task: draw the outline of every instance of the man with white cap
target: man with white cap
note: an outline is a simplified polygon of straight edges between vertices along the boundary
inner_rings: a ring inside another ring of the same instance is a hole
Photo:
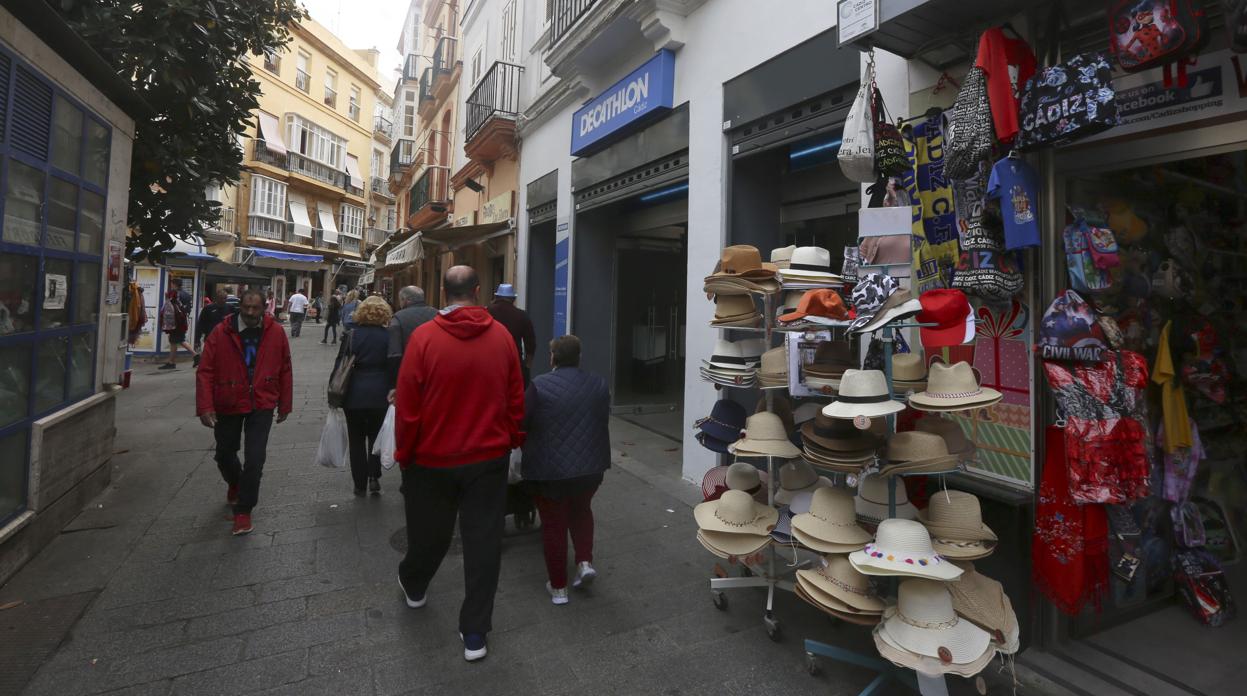
[[[532,321],[524,310],[516,306],[517,294],[513,285],[508,283],[501,283],[494,293],[494,300],[488,308],[490,315],[507,329],[515,341],[521,364],[525,388],[529,384],[531,367],[536,348],[535,332]]]

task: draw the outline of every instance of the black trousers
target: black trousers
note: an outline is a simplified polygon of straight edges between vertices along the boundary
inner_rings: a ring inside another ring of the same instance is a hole
[[[305,317],[305,313],[295,313],[290,313],[291,335],[292,337],[296,337],[300,336],[303,322]]]
[[[338,322],[331,322],[326,324],[324,331],[323,341],[328,341],[331,329],[333,334],[335,343],[338,339]]]
[[[427,468],[411,465],[402,470],[402,488],[405,504],[408,544],[407,554],[399,566],[399,575],[407,592],[413,597],[423,596],[449,548],[457,516],[463,549],[465,598],[460,610],[459,629],[464,634],[476,633],[485,634],[492,629],[492,614],[499,577],[505,514],[508,456],[497,459],[452,468]]]
[[[238,503],[234,507],[234,514],[249,514],[257,503],[259,487],[265,461],[267,444],[273,421],[273,410],[260,410],[238,415],[219,415],[214,431],[216,446],[215,459],[226,485],[239,487]],[[238,453],[241,445],[244,451],[245,464],[239,460]]]
[[[344,413],[347,425],[351,472],[355,487],[359,489],[364,488],[369,477],[379,478],[382,472],[380,457],[371,452],[385,418],[388,408],[366,409],[357,409],[345,408]]]

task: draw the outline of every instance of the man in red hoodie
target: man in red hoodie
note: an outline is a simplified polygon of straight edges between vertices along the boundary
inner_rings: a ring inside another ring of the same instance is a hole
[[[447,306],[412,333],[403,356],[396,385],[396,459],[402,468],[402,491],[405,499],[408,551],[399,568],[399,581],[409,608],[424,607],[427,589],[449,547],[457,516],[463,546],[465,593],[458,623],[467,661],[484,659],[500,568],[509,452],[523,443],[524,387],[517,351],[509,332],[477,304],[480,282],[470,266],[455,266],[446,271],[442,282]]]
[[[228,487],[227,500],[234,512],[233,535],[243,535],[252,532],[251,512],[257,502],[269,434],[276,414],[276,423],[282,423],[292,410],[292,365],[289,344],[283,329],[265,309],[265,298],[257,289],[243,292],[238,311],[220,324],[206,339],[196,379],[196,412],[203,425],[214,430],[218,467]],[[244,447],[245,467],[238,457],[240,444]]]

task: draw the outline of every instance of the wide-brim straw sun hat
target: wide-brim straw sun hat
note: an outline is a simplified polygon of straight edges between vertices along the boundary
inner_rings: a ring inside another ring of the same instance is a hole
[[[840,380],[839,393],[834,401],[823,408],[823,413],[829,417],[851,419],[860,416],[871,418],[886,416],[905,410],[905,404],[893,400],[890,396],[886,378],[881,370],[869,370],[847,369]]]
[[[794,585],[794,595],[833,618],[852,624],[867,626],[876,626],[881,620],[882,614],[854,613],[839,611],[830,607],[836,602],[818,588],[797,576]]]
[[[930,676],[955,675],[965,677],[974,677],[990,665],[995,656],[996,651],[992,645],[977,659],[966,664],[944,663],[938,659],[915,654],[899,647],[884,629],[884,624],[881,619],[872,632],[876,648],[881,657],[900,667]],[[882,618],[891,615],[886,611]]]
[[[954,609],[959,616],[973,623],[988,632],[996,649],[1006,654],[1017,652],[1020,636],[1020,626],[1011,602],[999,582],[977,572],[972,563],[959,563],[965,572],[956,583],[948,583],[947,587],[953,599]]]
[[[928,415],[918,420],[915,425],[915,430],[936,434],[943,438],[949,453],[956,456],[962,461],[973,460],[977,452],[977,448],[974,442],[968,437],[960,424],[951,419]]]
[[[868,578],[855,570],[844,555],[826,555],[824,564],[812,570],[801,570],[797,573],[809,583],[832,597],[843,606],[844,610],[856,613],[882,613],[886,604],[874,593]],[[833,604],[834,608],[841,609]]]
[[[722,558],[748,556],[765,548],[772,540],[769,535],[739,534],[698,530],[698,538],[702,545],[716,555]]]
[[[952,597],[944,583],[918,578],[902,580],[898,589],[897,604],[887,609],[880,629],[894,646],[913,654],[935,659],[946,665],[975,663],[990,649],[990,635],[981,628],[970,622],[959,618],[954,610]]]
[[[998,543],[994,541],[960,541],[948,540],[932,537],[932,547],[944,558],[957,561],[971,561],[985,558],[993,554]]]
[[[835,488],[820,488],[813,493],[809,512],[794,516],[793,529],[804,537],[834,546],[839,550],[846,546],[863,545],[872,540],[872,535],[857,524],[852,495],[846,490]]]
[[[919,410],[935,410],[946,411],[963,410],[988,406],[1000,401],[1003,395],[997,390],[981,386],[981,379],[978,373],[969,363],[962,361],[949,366],[937,361],[931,365],[928,373],[926,390],[912,394],[908,398],[910,405]]]
[[[906,431],[893,434],[887,442],[885,456],[888,462],[883,473],[941,473],[958,469],[959,457],[948,452],[944,438],[933,433],[918,431]]]
[[[767,536],[778,521],[778,510],[757,502],[745,491],[727,490],[718,500],[702,503],[694,507],[694,516],[699,528],[706,531],[736,534],[750,534],[758,536]]]
[[[982,519],[981,504],[977,496],[967,492],[955,490],[942,490],[931,496],[927,509],[919,513],[918,520],[924,524],[933,537],[958,541],[997,541],[998,537]]]
[[[902,480],[896,479],[896,515],[889,515],[888,502],[888,478],[877,474],[869,474],[861,478],[855,502],[855,510],[859,518],[872,524],[877,524],[881,521],[890,517],[913,520],[917,519],[918,512],[915,506],[908,500],[906,488]]]
[[[811,493],[820,488],[833,486],[830,480],[817,474],[807,461],[797,459],[786,463],[779,469],[779,486],[774,495],[775,502],[782,504],[792,504],[798,495],[802,493]]]
[[[882,520],[878,525],[874,541],[860,550],[849,555],[850,562],[863,574],[870,575],[921,577],[939,580],[953,580],[961,575],[962,570],[935,552],[926,528],[917,521],[894,518]]]
[[[728,448],[734,454],[749,456],[766,456],[790,459],[794,459],[800,456],[801,452],[791,441],[782,421],[778,415],[768,412],[751,414],[747,419],[744,437]]]

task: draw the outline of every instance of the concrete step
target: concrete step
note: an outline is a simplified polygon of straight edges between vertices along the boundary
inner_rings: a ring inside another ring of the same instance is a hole
[[[1080,696],[1199,696],[1200,692],[1188,689],[1160,678],[1087,642],[1079,642],[1048,651],[1028,650],[1018,659],[1020,664],[1049,682],[1041,693]]]

